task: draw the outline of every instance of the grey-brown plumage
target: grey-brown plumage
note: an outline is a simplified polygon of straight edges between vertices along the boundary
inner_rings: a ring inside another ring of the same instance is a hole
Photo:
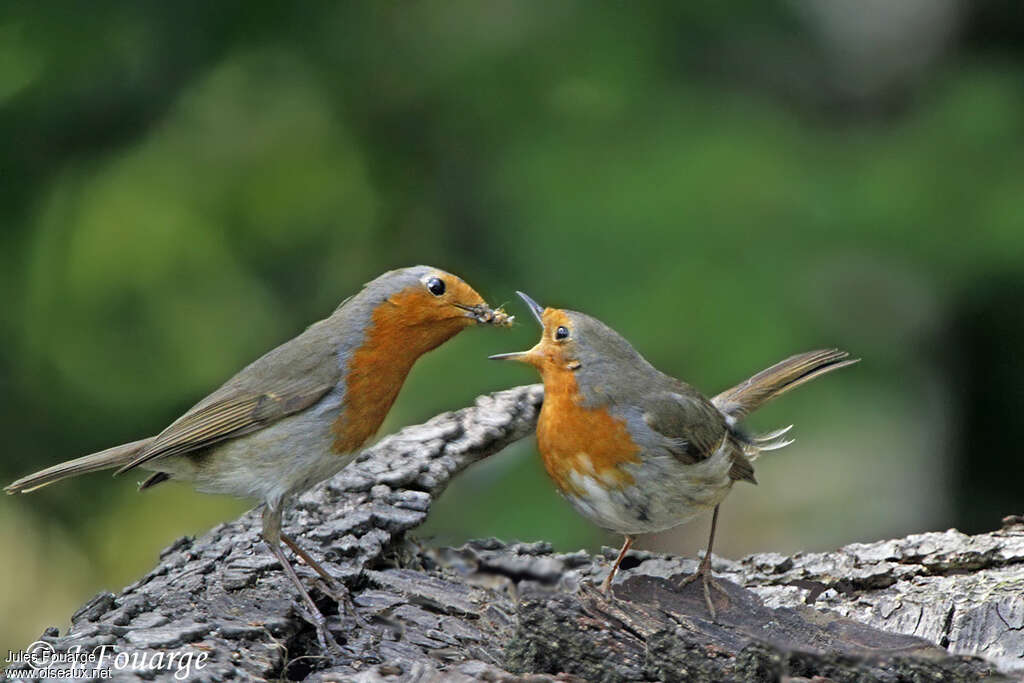
[[[245,435],[309,407],[338,385],[343,372],[334,357],[339,347],[337,329],[344,321],[340,307],[331,318],[313,325],[298,337],[278,347],[245,368],[156,436],[125,444],[56,465],[13,482],[4,489],[9,493],[26,493],[59,480],[95,471],[117,468],[116,474],[121,474],[157,458],[181,455],[206,449],[222,441]],[[238,490],[237,495],[247,496],[250,492]]]
[[[715,396],[711,401],[724,415],[737,421],[742,419],[768,401],[825,373],[856,363],[859,359],[850,359],[847,352],[836,349],[810,351],[792,356],[760,372],[743,382]]]
[[[544,380],[545,398],[537,428],[538,444],[546,469],[558,488],[579,512],[604,528],[625,535],[626,541],[603,586],[608,591],[619,563],[636,535],[669,529],[713,509],[711,540],[698,574],[704,577],[709,610],[714,611],[707,588],[710,583],[710,554],[718,508],[737,480],[755,483],[753,461],[761,452],[787,446],[784,436],[788,428],[752,437],[738,425],[741,419],[766,402],[818,376],[856,362],[837,349],[808,352],[788,358],[711,399],[684,382],[658,371],[612,328],[580,312],[542,307],[520,292],[543,328],[542,340],[530,351],[494,357],[524,361],[538,368]]]
[[[508,316],[492,310],[472,288],[455,275],[424,265],[387,272],[366,285],[359,293],[343,302],[333,314],[248,365],[157,435],[61,463],[15,481],[4,489],[9,493],[25,493],[68,477],[113,468],[119,474],[139,467],[154,473],[141,485],[145,489],[169,479],[189,480],[197,490],[257,499],[264,504],[263,536],[286,572],[295,583],[313,617],[325,647],[330,638],[323,619],[279,547],[282,541],[326,579],[331,576],[281,531],[281,513],[291,498],[342,469],[382,423],[410,369],[417,358],[475,323],[508,324]]]

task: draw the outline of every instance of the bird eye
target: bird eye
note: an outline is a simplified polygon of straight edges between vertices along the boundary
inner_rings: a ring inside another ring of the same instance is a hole
[[[559,326],[556,330],[553,338],[557,341],[566,340],[569,336],[569,330],[563,326]]]
[[[446,287],[444,281],[437,277],[433,277],[428,280],[426,284],[429,291],[436,296],[440,296],[444,294],[446,290]]]

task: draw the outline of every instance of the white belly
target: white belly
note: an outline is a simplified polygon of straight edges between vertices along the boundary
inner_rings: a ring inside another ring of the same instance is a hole
[[[732,483],[729,473],[732,463],[728,450],[723,446],[710,458],[696,464],[684,464],[672,457],[646,458],[642,466],[627,464],[622,468],[634,477],[634,484],[622,489],[610,487],[591,474],[573,473],[570,478],[580,494],[568,493],[566,497],[578,512],[603,528],[626,535],[637,535],[665,530],[687,522],[712,509],[723,500],[731,489]]]
[[[330,413],[314,408],[283,419],[255,432],[227,441],[195,454],[156,459],[142,466],[171,474],[173,478],[193,482],[197,491],[257,499],[278,507],[284,499],[334,475],[352,460],[353,454],[337,454],[330,449],[335,437],[330,428],[332,421]]]

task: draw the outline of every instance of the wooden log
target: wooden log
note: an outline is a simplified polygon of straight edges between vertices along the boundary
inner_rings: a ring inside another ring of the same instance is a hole
[[[734,562],[715,557],[713,567],[726,589],[717,621],[709,618],[697,583],[678,591],[678,580],[695,569],[696,560],[643,552],[629,553],[612,600],[594,590],[615,552],[555,554],[546,543],[509,544],[496,540],[475,541],[458,548],[423,547],[407,534],[427,517],[431,503],[458,472],[532,432],[543,393],[535,384],[480,397],[472,407],[439,416],[379,441],[338,476],[302,497],[287,517],[286,530],[299,539],[351,593],[359,617],[338,606],[337,592],[304,566],[299,568],[342,647],[340,652],[322,652],[287,580],[260,540],[258,512],[251,512],[196,539],[183,538],[164,551],[156,568],[118,594],[101,593],[76,612],[67,635],[50,628],[41,639],[56,652],[100,652],[116,679],[170,677],[182,669],[165,665],[169,653],[189,662],[188,677],[200,680],[254,679],[333,680],[771,680],[824,677],[835,680],[947,681],[1024,675],[1024,519],[1008,517],[1001,530],[970,537],[952,530],[845,547],[831,553],[759,554]],[[135,666],[162,658],[160,666]]]

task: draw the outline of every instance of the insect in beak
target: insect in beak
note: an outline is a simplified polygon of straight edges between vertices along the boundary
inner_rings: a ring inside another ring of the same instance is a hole
[[[453,303],[454,306],[467,312],[467,317],[473,318],[477,323],[484,324],[491,324],[497,326],[510,326],[514,323],[515,317],[509,315],[500,307],[497,309],[492,309],[485,304],[469,305],[457,303]]]

